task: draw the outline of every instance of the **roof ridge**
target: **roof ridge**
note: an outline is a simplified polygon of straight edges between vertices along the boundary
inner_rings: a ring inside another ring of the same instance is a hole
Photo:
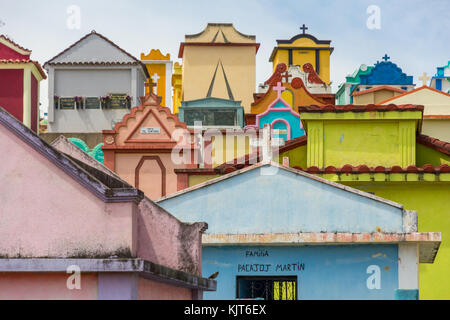
[[[5,35],[3,33],[1,36],[0,34],[0,38],[3,38],[4,39],[13,45],[24,51],[30,52],[28,53],[31,54],[32,52],[32,50],[25,48],[21,46]]]
[[[112,41],[106,37],[99,33],[98,33],[94,30],[91,31],[91,32],[87,34],[71,45],[52,58],[46,62],[44,64],[44,69],[46,65],[59,64],[57,63],[53,63],[52,60],[54,60],[70,50],[83,41],[89,37],[93,35],[95,35],[99,37],[107,42],[129,57],[142,67],[147,77],[149,77],[148,71],[144,64],[143,65],[142,61],[138,59],[120,47]],[[70,63],[73,64],[88,64],[90,63],[86,63],[82,62],[84,63]],[[111,63],[111,62],[107,64],[118,64],[116,63]],[[121,64],[125,64],[123,63],[118,63]],[[102,63],[105,64],[107,63]]]

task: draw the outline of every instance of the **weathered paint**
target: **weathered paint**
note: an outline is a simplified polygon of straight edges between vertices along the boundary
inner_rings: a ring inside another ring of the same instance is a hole
[[[177,295],[179,290],[183,295],[187,290],[194,292],[196,297],[201,297],[201,292],[215,283],[201,277],[201,234],[208,226],[203,223],[184,224],[143,196],[132,187],[105,168],[97,169],[83,164],[94,160],[82,156],[66,146],[68,139],[60,139],[58,146],[76,156],[77,161],[52,148],[2,109],[0,109],[0,152],[9,155],[4,159],[0,172],[0,178],[5,187],[0,196],[2,222],[0,228],[0,272],[8,272],[8,276],[0,277],[0,292],[9,292],[11,283],[5,280],[13,272],[27,272],[33,283],[38,283],[39,287],[23,283],[23,287],[15,288],[11,295],[28,290],[28,297],[70,298],[64,281],[57,289],[48,279],[49,286],[45,286],[47,279],[46,272],[64,273],[67,267],[64,263],[78,264],[83,272],[137,272],[142,276],[166,283],[161,292],[162,296]],[[99,285],[102,298],[124,298],[137,299],[137,286],[131,286],[133,282],[122,275],[117,277],[102,276]],[[73,298],[97,299],[96,295],[89,292]],[[48,289],[47,296],[41,295],[42,287]],[[130,270],[123,270],[121,263],[127,264]],[[116,265],[119,269],[108,270]],[[103,165],[96,163],[97,168]],[[50,183],[41,184],[44,180]],[[122,290],[125,286],[130,290]],[[25,162],[26,166],[18,165]]]
[[[212,247],[203,247],[203,263],[205,276],[219,271],[217,292],[204,293],[204,299],[236,299],[236,276],[297,276],[298,300],[393,300],[395,296],[395,291],[398,287],[398,250],[396,245],[335,246],[301,247],[273,247],[261,245],[248,247],[234,246]],[[368,289],[367,282],[369,277],[368,268],[373,265],[378,266],[381,271],[381,289]],[[248,252],[264,252],[267,250],[268,256],[248,256]],[[243,271],[242,267],[246,268],[249,272]],[[258,265],[257,272],[254,265]]]

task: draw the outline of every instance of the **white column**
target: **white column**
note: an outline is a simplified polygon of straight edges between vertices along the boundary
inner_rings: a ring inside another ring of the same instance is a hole
[[[419,286],[419,245],[416,243],[412,244],[399,244],[398,249],[398,255],[399,259],[398,268],[399,290],[418,290]]]

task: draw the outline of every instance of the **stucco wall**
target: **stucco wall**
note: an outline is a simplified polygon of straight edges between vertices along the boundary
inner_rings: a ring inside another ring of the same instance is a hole
[[[398,284],[398,247],[394,245],[357,245],[353,246],[311,246],[307,247],[289,246],[283,247],[259,246],[255,247],[241,246],[204,247],[203,254],[204,273],[208,275],[219,271],[217,292],[204,292],[204,299],[236,299],[236,276],[253,276],[273,277],[280,276],[297,277],[297,284],[298,300],[380,300],[393,300]],[[381,285],[380,289],[370,289],[367,285],[367,280],[372,275],[367,273],[370,266],[377,266],[381,271],[380,277]]]
[[[0,180],[4,186],[0,195],[0,255],[4,257],[65,257],[108,256],[120,253],[136,253],[133,241],[136,236],[133,232],[137,218],[133,212],[135,205],[131,203],[106,204],[83,186],[6,129],[0,126],[0,153],[9,155],[3,158],[0,173]]]
[[[192,289],[186,288],[178,287],[146,279],[139,278],[138,285],[138,300],[192,300]]]
[[[120,93],[127,94],[133,97],[132,105],[136,105],[139,101],[139,97],[144,95],[144,80],[141,72],[135,67],[121,68],[119,67],[106,69],[96,67],[87,69],[78,68],[64,69],[55,69],[54,74],[54,92],[49,92],[49,103],[53,102],[53,94],[62,97],[72,97],[76,96],[89,97],[98,97],[105,96],[110,93]],[[113,125],[113,121],[119,121],[130,111],[127,109],[112,109],[107,110],[97,109],[86,109],[82,110],[54,110],[54,121],[49,121],[48,132],[100,132],[103,130],[111,130]],[[132,86],[134,81],[136,87]]]
[[[98,296],[98,291],[97,287],[98,279],[97,274],[81,274],[81,290],[69,290],[67,287],[67,281],[70,275],[61,273],[51,273],[46,274],[42,273],[0,273],[0,300],[96,300]]]
[[[143,199],[139,205],[138,230],[139,239],[138,248],[138,256],[149,261],[193,274],[201,275],[201,235],[200,230],[203,224],[184,224],[163,209],[146,199]]]
[[[163,164],[166,175],[165,182],[166,190],[166,195],[177,191],[177,176],[174,171],[175,168],[184,168],[186,165],[177,165],[172,162],[170,153],[155,154],[149,153],[136,154],[126,153],[116,153],[115,158],[115,172],[123,179],[131,185],[135,186],[135,171],[142,158],[146,156],[158,156]],[[159,166],[155,160],[146,160],[143,164],[139,172],[139,184],[138,188],[144,192],[150,199],[155,200],[162,197],[162,172]]]
[[[184,48],[183,65],[183,77],[182,75],[184,100],[186,101],[204,98],[206,96],[217,65],[220,59],[223,64],[225,72],[235,100],[242,101],[242,105],[247,113],[250,111],[250,105],[253,100],[253,94],[255,90],[256,76],[256,70],[255,66],[256,56],[256,51],[255,46],[234,47],[214,46],[187,46]],[[213,97],[229,99],[229,98],[224,86],[218,82],[219,77],[223,79],[221,67],[219,66],[216,79],[215,86],[220,86],[223,90],[222,95]]]

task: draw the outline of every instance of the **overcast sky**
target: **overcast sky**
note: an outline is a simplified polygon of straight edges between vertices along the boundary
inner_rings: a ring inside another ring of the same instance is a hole
[[[304,22],[310,30],[306,31],[321,40],[331,40],[335,49],[331,57],[331,79],[334,91],[341,82],[361,64],[374,65],[385,53],[409,75],[413,75],[416,84],[422,85],[418,78],[424,72],[434,75],[437,67],[445,65],[450,59],[450,0],[430,0],[426,1],[412,0],[315,0],[311,1],[295,0],[166,0],[162,1],[146,0],[28,0],[12,1],[0,0],[0,34],[6,34],[23,47],[32,50],[32,59],[44,63],[92,30],[99,32],[136,57],[142,52],[148,53],[152,48],[158,48],[164,53],[170,53],[172,60],[177,61],[179,45],[184,39],[184,34],[194,34],[202,31],[208,22],[233,23],[238,31],[256,36],[256,41],[261,43],[256,62],[257,83],[265,81],[271,74],[271,64],[268,60],[277,39],[288,39],[301,32],[299,28]],[[369,29],[366,24],[371,15],[366,12],[371,4],[380,8],[380,29]],[[66,12],[72,5],[79,6],[81,13],[80,29],[68,28],[67,23],[71,15]],[[41,101],[43,109],[47,109],[47,82],[43,81],[41,91]]]

